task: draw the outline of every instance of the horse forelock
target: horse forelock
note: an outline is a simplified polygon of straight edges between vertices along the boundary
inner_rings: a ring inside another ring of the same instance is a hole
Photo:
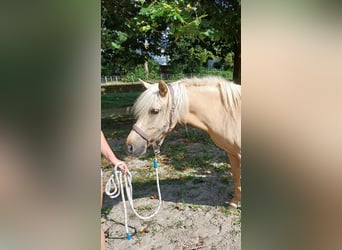
[[[137,118],[147,113],[152,106],[156,101],[161,98],[159,94],[158,84],[154,84],[142,93],[136,101],[133,107],[133,111],[136,118]],[[184,118],[188,111],[188,99],[185,87],[179,82],[170,83],[174,91],[174,100],[175,107],[173,116],[177,122],[182,122],[183,118]]]
[[[144,114],[148,112],[152,105],[156,100],[158,97],[158,89],[157,84],[153,84],[153,85],[144,91],[138,98],[135,103],[133,107],[133,111],[136,118],[137,118]]]

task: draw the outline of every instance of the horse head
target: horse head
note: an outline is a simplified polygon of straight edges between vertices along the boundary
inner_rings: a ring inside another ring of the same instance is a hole
[[[146,89],[138,98],[133,107],[137,120],[129,134],[126,141],[126,149],[128,153],[135,156],[139,156],[145,153],[149,145],[156,146],[158,142],[162,142],[165,136],[173,129],[176,124],[173,118],[173,114],[174,106],[173,101],[174,99],[172,87],[167,85],[165,82],[161,81],[157,84],[150,84],[141,80],[140,80]]]

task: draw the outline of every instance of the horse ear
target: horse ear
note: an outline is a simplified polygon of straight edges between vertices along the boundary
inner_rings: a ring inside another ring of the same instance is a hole
[[[147,89],[153,85],[151,84],[150,84],[140,79],[139,80],[143,85],[143,86]]]
[[[160,80],[159,83],[158,88],[159,86],[159,92],[162,97],[165,97],[168,91],[168,88],[166,84],[163,80]]]

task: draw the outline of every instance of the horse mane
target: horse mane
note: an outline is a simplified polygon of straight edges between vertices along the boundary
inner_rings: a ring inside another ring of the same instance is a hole
[[[227,111],[231,113],[233,117],[236,117],[236,112],[239,108],[241,103],[241,86],[233,83],[233,82],[225,80],[224,78],[215,76],[206,76],[208,77],[196,78],[198,77],[190,78],[185,78],[175,82],[170,83],[174,91],[175,100],[175,107],[174,116],[177,121],[178,122],[182,123],[185,117],[188,112],[189,108],[188,102],[189,102],[186,89],[187,86],[207,86],[209,85],[218,86],[221,96],[224,105]],[[141,94],[133,106],[133,110],[136,117],[137,117],[148,112],[154,102],[160,100],[158,84],[152,84],[152,86],[150,87]]]
[[[222,77],[218,76],[208,76],[200,78],[195,77],[193,78],[186,78],[180,81],[187,86],[207,86],[209,85],[218,86],[221,96],[223,104],[226,110],[231,113],[232,117],[236,117],[236,113],[239,109],[241,105],[241,86],[234,83],[234,82],[226,80]]]

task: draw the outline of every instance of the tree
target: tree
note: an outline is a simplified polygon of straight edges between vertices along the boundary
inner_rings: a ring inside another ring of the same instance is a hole
[[[241,83],[241,11],[241,1],[237,0],[221,0],[209,1],[211,0],[203,1],[198,2],[201,6],[200,11],[206,12],[207,16],[201,24],[205,39],[205,47],[209,50],[216,56],[224,60],[229,53],[233,52],[234,58],[233,76],[236,83]]]
[[[191,72],[195,72],[210,58],[215,58],[224,62],[228,54],[234,54],[234,80],[239,83],[240,79],[241,48],[240,43],[240,1],[221,1],[217,0],[187,1],[182,0],[174,1],[156,0],[152,1],[138,0],[132,1],[102,0],[102,60],[103,72],[110,70],[124,72],[138,64],[145,64],[145,68],[148,69],[147,61],[154,55],[169,55],[171,68]]]
[[[101,52],[102,74],[122,73],[126,73],[129,69],[133,68],[137,65],[142,63],[142,59],[135,51],[140,48],[141,39],[139,32],[136,27],[135,23],[133,19],[138,14],[139,10],[133,3],[132,1],[108,0],[102,0],[101,11]]]

